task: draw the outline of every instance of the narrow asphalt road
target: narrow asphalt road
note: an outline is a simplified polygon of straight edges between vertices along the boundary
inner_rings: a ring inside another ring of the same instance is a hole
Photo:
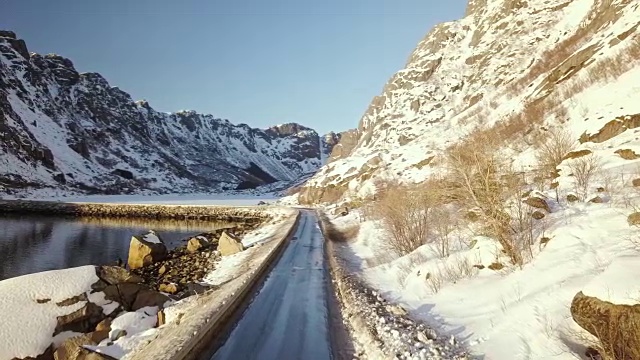
[[[248,306],[222,346],[209,358],[213,360],[232,359],[289,360],[300,359],[311,360],[332,359],[331,339],[331,319],[329,311],[329,291],[331,291],[330,278],[326,267],[324,253],[324,239],[313,211],[303,211],[297,230],[261,288]]]

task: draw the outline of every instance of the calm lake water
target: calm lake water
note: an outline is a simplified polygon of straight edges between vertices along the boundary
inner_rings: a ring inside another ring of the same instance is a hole
[[[0,280],[36,272],[73,267],[91,264],[109,264],[121,259],[126,263],[131,236],[144,233],[151,229],[155,230],[170,248],[183,244],[183,239],[203,232],[228,227],[229,223],[221,223],[185,220],[167,220],[97,219],[30,216],[0,216]]]

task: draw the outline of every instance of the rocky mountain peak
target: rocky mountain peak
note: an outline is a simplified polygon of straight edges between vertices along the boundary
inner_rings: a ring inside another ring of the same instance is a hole
[[[10,192],[22,188],[57,187],[100,193],[129,193],[144,189],[162,192],[197,191],[219,191],[238,188],[250,188],[278,181],[294,181],[317,170],[332,149],[321,146],[322,139],[313,130],[297,124],[285,124],[266,130],[256,129],[244,124],[235,125],[226,120],[188,110],[171,113],[158,112],[145,100],[134,102],[128,93],[111,85],[101,74],[94,72],[78,73],[71,60],[56,54],[30,56],[24,43],[12,31],[0,31],[0,105],[0,192]]]
[[[286,124],[281,124],[270,127],[265,130],[265,132],[272,134],[276,136],[283,137],[289,136],[304,132],[311,131],[315,132],[316,131],[297,123],[284,123]]]
[[[27,48],[26,44],[23,39],[18,39],[16,35],[13,31],[0,30],[0,41],[8,44],[21,56],[25,59],[30,59],[30,54]]]

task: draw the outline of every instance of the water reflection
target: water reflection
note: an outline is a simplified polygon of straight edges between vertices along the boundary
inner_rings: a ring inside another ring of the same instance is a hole
[[[189,220],[140,220],[136,219],[72,218],[32,216],[0,216],[0,280],[36,272],[73,267],[90,264],[105,264],[114,262],[120,258],[126,261],[131,236],[153,229],[157,231],[170,248],[178,246],[183,238],[203,232],[231,226],[230,224]]]

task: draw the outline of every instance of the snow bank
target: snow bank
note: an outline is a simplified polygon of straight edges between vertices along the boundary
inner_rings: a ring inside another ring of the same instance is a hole
[[[0,312],[2,316],[0,323],[0,338],[2,342],[0,349],[0,360],[17,358],[34,357],[44,352],[53,343],[53,334],[57,324],[56,317],[69,314],[83,307],[87,303],[83,301],[67,306],[59,306],[55,304],[92,290],[90,286],[99,280],[94,266],[85,266],[71,269],[50,271],[22,276],[0,281]]]
[[[572,320],[569,309],[573,297],[579,291],[611,302],[623,304],[637,304],[640,299],[640,286],[635,278],[640,269],[640,254],[631,240],[638,238],[637,230],[627,224],[626,217],[632,210],[617,208],[612,204],[576,203],[561,205],[544,219],[549,223],[544,235],[550,239],[548,243],[534,248],[534,259],[520,268],[510,266],[500,271],[472,269],[472,274],[450,281],[445,279],[438,292],[429,285],[427,274],[433,275],[448,264],[453,265],[466,258],[470,264],[486,266],[501,257],[498,245],[489,238],[476,237],[472,248],[461,247],[445,260],[433,255],[430,245],[423,246],[411,254],[400,258],[384,256],[386,234],[375,221],[364,222],[357,240],[349,245],[345,253],[352,269],[357,271],[389,300],[399,303],[409,309],[412,316],[425,321],[443,334],[462,339],[473,353],[494,360],[554,359],[563,360],[575,359],[575,346],[570,342],[581,343],[576,334],[582,331]],[[356,221],[355,216],[340,221]]]

